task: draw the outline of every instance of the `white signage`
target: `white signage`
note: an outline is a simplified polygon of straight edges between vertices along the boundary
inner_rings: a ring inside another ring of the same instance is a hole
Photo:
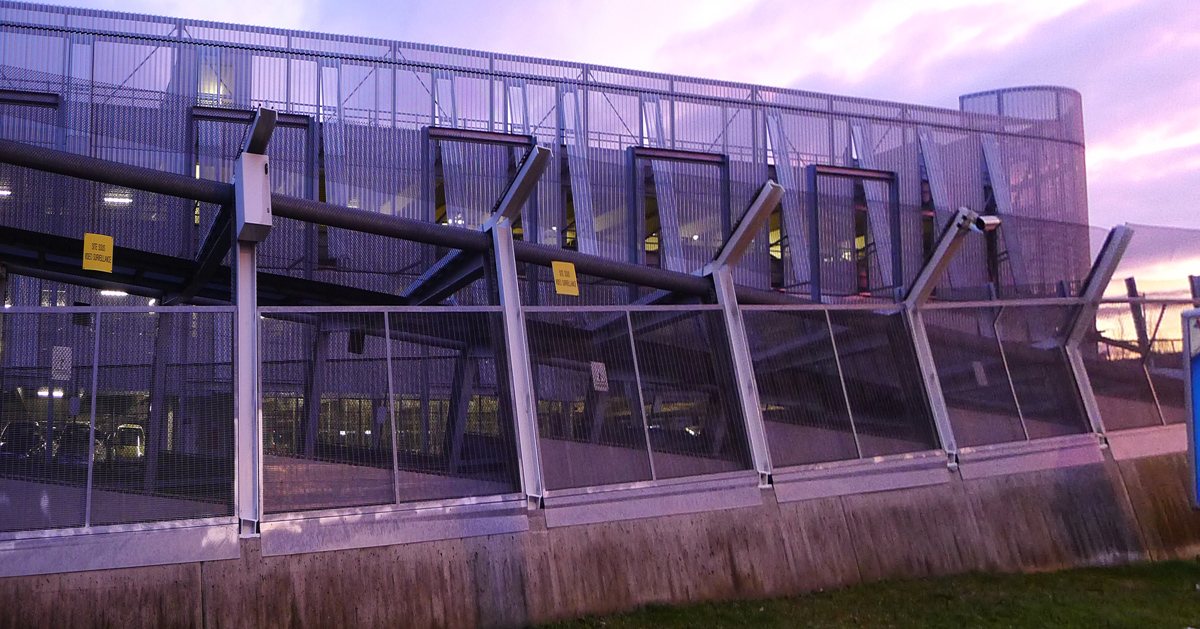
[[[590,362],[591,369],[592,381],[594,390],[598,392],[609,392],[609,385],[606,366],[603,362]]]

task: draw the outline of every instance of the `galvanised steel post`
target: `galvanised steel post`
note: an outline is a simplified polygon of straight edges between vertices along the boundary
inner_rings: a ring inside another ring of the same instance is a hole
[[[521,305],[516,262],[513,252],[513,238],[510,218],[503,218],[490,228],[494,245],[496,281],[502,313],[508,377],[515,422],[522,488],[531,506],[539,506],[544,495],[544,488],[538,440],[536,407],[528,349],[527,333],[524,315]]]

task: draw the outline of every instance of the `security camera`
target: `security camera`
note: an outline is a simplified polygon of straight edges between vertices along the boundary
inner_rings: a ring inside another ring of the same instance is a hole
[[[993,215],[977,215],[972,224],[972,230],[982,233],[993,231],[999,227],[1001,222],[1000,217]]]

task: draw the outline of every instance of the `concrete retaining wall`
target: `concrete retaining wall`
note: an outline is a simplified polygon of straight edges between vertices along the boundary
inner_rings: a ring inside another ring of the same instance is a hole
[[[780,596],[886,578],[958,573],[972,570],[1033,571],[1136,560],[1196,556],[1200,551],[1200,517],[1187,504],[1185,457],[1183,453],[970,480],[958,478],[941,485],[783,503],[768,488],[759,507],[547,529],[536,512],[528,532],[465,539],[280,557],[262,557],[256,540],[245,540],[238,560],[69,574],[0,579],[0,627],[126,626],[235,627],[368,626],[439,627],[511,626],[627,609],[648,603]]]

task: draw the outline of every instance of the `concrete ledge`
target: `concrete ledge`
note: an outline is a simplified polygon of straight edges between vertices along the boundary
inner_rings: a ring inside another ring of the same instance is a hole
[[[1102,463],[1104,459],[1098,435],[1084,434],[959,449],[959,473],[963,479],[979,478]]]
[[[762,505],[758,473],[754,471],[741,471],[698,477],[604,487],[548,492],[544,502],[547,528],[712,511]]]
[[[777,502],[787,502],[840,495],[848,495],[946,483],[951,480],[946,453],[939,450],[892,456],[835,462],[779,469],[772,475]]]
[[[238,558],[238,526],[232,517],[206,520],[103,527],[42,532],[0,541],[0,577],[22,576],[221,560]]]
[[[483,498],[394,506],[269,515],[260,525],[262,555],[272,556],[363,548],[521,532],[529,529],[525,496],[517,494]]]
[[[1119,431],[1107,433],[1106,437],[1114,460],[1125,460],[1170,454],[1187,451],[1187,431],[1185,423]]]

